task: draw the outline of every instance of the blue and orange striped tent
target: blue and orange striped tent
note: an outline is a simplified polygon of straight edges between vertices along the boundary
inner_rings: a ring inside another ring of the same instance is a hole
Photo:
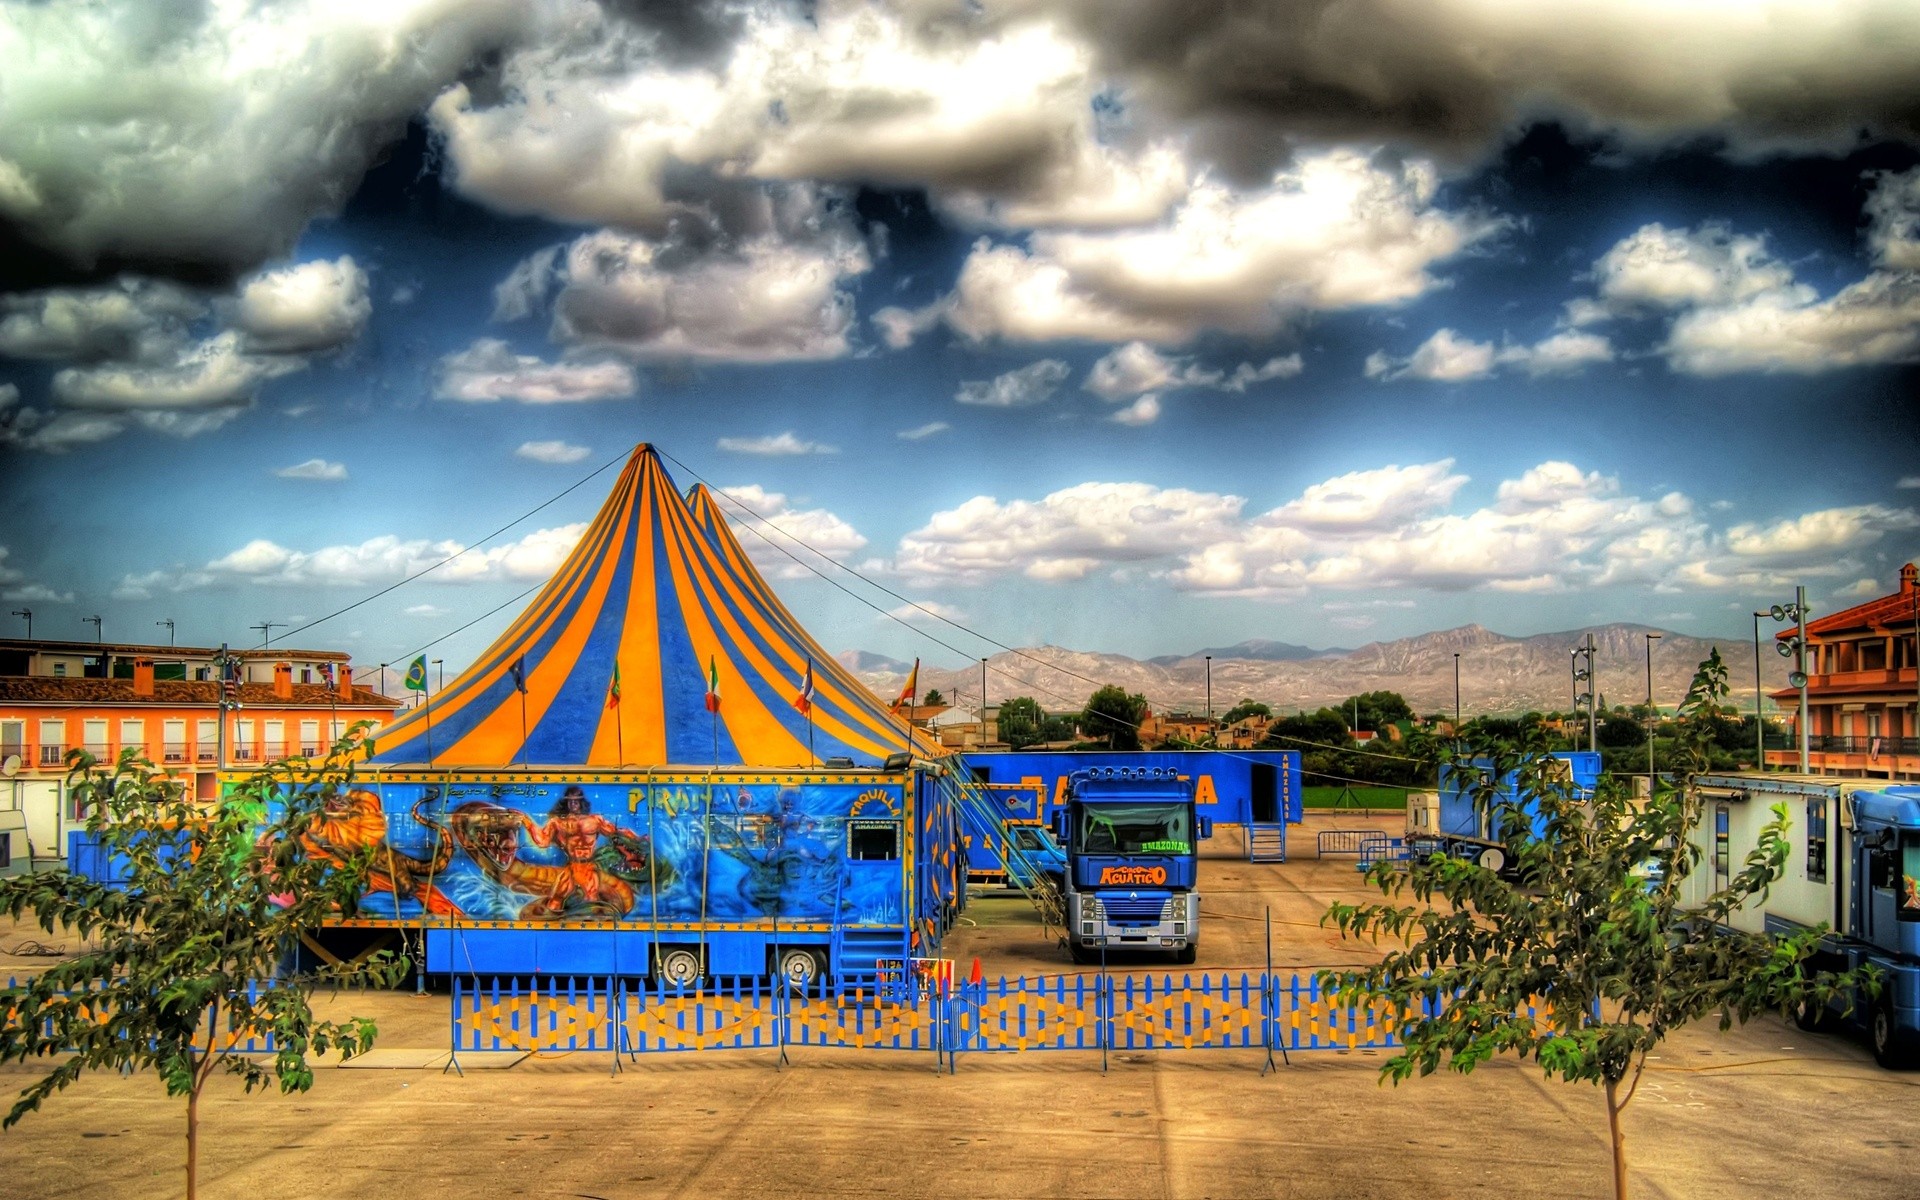
[[[651,446],[637,446],[601,511],[553,578],[492,646],[444,689],[379,732],[370,761],[385,765],[430,763],[436,768],[512,766],[693,766],[804,767],[841,756],[867,767],[903,750],[929,758],[945,753],[934,740],[912,729],[813,639],[767,586],[704,487],[684,501]],[[811,661],[815,685],[809,750],[809,719],[794,704]],[[718,721],[705,705],[710,667],[720,681]],[[515,684],[514,664],[523,665],[525,693]],[[617,669],[619,703],[608,704]]]

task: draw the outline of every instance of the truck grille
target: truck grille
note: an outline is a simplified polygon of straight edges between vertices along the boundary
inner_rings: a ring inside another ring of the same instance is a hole
[[[1160,922],[1166,901],[1162,898],[1156,897],[1137,898],[1109,897],[1103,899],[1103,905],[1110,921],[1123,924],[1149,924]]]

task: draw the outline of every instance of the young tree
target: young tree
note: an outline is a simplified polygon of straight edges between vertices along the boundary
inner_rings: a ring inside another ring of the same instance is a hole
[[[1130,694],[1117,685],[1105,685],[1092,694],[1082,715],[1081,727],[1090,738],[1106,741],[1110,750],[1137,750],[1141,748],[1139,733],[1147,711],[1146,699],[1140,694]]]
[[[1552,1077],[1598,1085],[1604,1093],[1612,1150],[1615,1197],[1627,1196],[1627,1153],[1620,1122],[1652,1051],[1671,1031],[1718,1011],[1722,1030],[1766,1011],[1822,1003],[1858,981],[1806,968],[1823,930],[1813,929],[1781,938],[1728,931],[1727,917],[1781,876],[1788,854],[1783,807],[1729,883],[1693,910],[1680,906],[1680,886],[1698,864],[1699,852],[1686,838],[1702,806],[1691,786],[1661,786],[1643,807],[1608,777],[1588,797],[1573,786],[1562,766],[1531,737],[1525,745],[1485,744],[1453,761],[1477,801],[1499,816],[1512,878],[1446,855],[1410,864],[1377,863],[1369,877],[1390,898],[1410,896],[1416,904],[1333,905],[1326,917],[1346,935],[1406,943],[1366,971],[1324,974],[1323,982],[1351,1001],[1379,1001],[1411,1016],[1401,1031],[1402,1050],[1382,1067],[1383,1076],[1397,1082],[1447,1066],[1464,1074],[1497,1054],[1532,1058]],[[1682,707],[1681,731],[1690,770],[1699,769],[1727,688],[1726,671],[1717,651],[1701,664]],[[1498,785],[1511,773],[1516,782],[1503,799]]]
[[[372,1048],[377,1029],[369,1019],[319,1020],[309,1003],[316,984],[352,980],[389,985],[405,970],[406,961],[382,955],[301,975],[284,969],[298,938],[337,911],[350,913],[367,877],[371,847],[348,861],[306,851],[325,842],[315,829],[349,781],[357,728],[317,768],[279,763],[263,768],[212,809],[194,804],[178,781],[127,752],[110,771],[77,750],[71,758],[71,794],[103,850],[125,864],[123,881],[111,885],[63,871],[0,880],[0,910],[16,918],[30,912],[49,933],[63,925],[99,947],[53,965],[24,984],[1,990],[0,1062],[53,1059],[51,1071],[22,1091],[0,1126],[11,1126],[89,1070],[154,1068],[172,1096],[186,1099],[186,1195],[196,1197],[200,1097],[216,1070],[240,1075],[248,1092],[273,1082],[285,1093],[307,1090],[313,1079],[307,1053],[356,1055]],[[273,1039],[270,1061],[235,1052],[249,1039]]]

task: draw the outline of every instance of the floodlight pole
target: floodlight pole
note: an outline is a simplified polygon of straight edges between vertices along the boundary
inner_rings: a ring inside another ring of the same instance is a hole
[[[1646,633],[1646,664],[1648,723],[1647,731],[1649,772],[1648,797],[1652,798],[1656,774],[1654,742],[1655,716],[1651,662],[1653,643],[1664,635],[1658,633]]]
[[[26,625],[26,639],[31,641],[32,637],[31,631],[32,611],[29,607],[19,610],[13,610],[11,615],[24,618]]]
[[[1755,610],[1753,616],[1756,748],[1756,770],[1764,772],[1766,765],[1765,761],[1763,705],[1763,690],[1760,651],[1760,619],[1769,615],[1766,611]]]
[[[175,643],[175,622],[171,619],[164,619],[166,620],[156,621],[156,626],[163,626],[167,628],[169,632],[169,646],[172,647]]]

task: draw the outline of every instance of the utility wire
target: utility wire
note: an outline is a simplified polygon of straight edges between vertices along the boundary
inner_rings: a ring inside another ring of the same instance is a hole
[[[883,593],[981,641],[1032,662],[1098,687],[1106,683],[1005,644],[935,611],[836,560],[720,488],[683,461],[656,447],[657,452],[707,487],[716,499],[726,502],[832,566]],[[765,543],[842,592],[915,633],[973,662],[973,657],[842,585],[753,526],[746,527]],[[1306,746],[1385,759],[1396,762],[1416,761],[1403,756],[1358,750],[1281,735],[1273,735]],[[1063,693],[1017,675],[1000,666],[990,664],[988,669],[1020,684],[1062,700],[1072,700]],[[1140,731],[1142,725],[1115,717],[1108,717],[1116,723]],[[1216,751],[1240,757],[1233,751],[1216,747]],[[982,722],[986,698],[982,697]]]
[[[284,639],[311,629],[390,593],[426,575],[472,551],[560,500],[612,466],[625,461],[629,455],[625,452],[598,467],[561,491],[473,543],[398,581],[339,609],[281,634]]]

